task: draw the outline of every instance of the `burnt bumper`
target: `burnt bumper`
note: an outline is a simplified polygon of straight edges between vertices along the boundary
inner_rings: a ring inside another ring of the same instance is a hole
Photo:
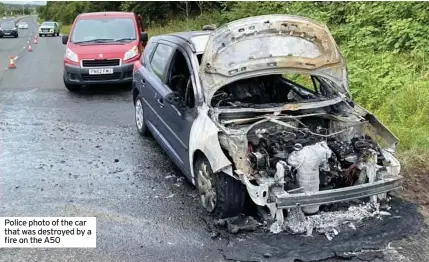
[[[337,189],[328,190],[311,193],[304,193],[282,194],[273,192],[277,208],[281,208],[281,209],[325,204],[348,201],[355,199],[359,199],[375,195],[384,193],[401,188],[403,177],[399,176],[394,178],[389,178],[374,182],[360,185]]]
[[[125,64],[118,66],[113,67],[113,73],[105,74],[90,74],[90,70],[95,68],[89,68],[71,65],[66,64],[64,67],[64,81],[71,84],[91,85],[100,84],[107,84],[111,83],[113,84],[128,83],[132,83],[133,73],[133,64]]]

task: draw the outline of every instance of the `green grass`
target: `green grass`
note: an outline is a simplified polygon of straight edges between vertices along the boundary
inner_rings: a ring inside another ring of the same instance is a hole
[[[62,34],[69,34],[71,29],[71,26],[73,25],[61,25],[61,29],[60,29]]]

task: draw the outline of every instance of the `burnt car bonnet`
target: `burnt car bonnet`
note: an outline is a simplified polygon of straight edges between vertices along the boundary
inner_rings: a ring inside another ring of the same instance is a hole
[[[328,78],[336,84],[339,92],[348,93],[346,65],[344,60],[338,49],[337,45],[328,28],[323,25],[304,17],[284,15],[267,15],[242,19],[227,24],[212,32],[207,43],[199,71],[206,99],[209,103],[215,91],[227,84],[245,78],[273,74],[281,74],[286,71],[316,75]]]

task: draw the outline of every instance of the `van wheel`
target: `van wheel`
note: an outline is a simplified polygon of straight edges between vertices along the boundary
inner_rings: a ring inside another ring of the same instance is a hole
[[[210,163],[205,157],[200,157],[195,161],[194,168],[194,173],[196,180],[196,184],[201,204],[204,209],[215,217],[220,218],[231,217],[239,215],[243,209],[245,202],[245,190],[242,183],[228,175],[222,172],[214,174],[212,171]]]

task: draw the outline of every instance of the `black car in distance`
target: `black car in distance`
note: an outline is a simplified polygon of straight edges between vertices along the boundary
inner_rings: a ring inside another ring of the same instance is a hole
[[[6,20],[8,21],[1,21],[0,26],[0,38],[7,37],[13,37],[17,38],[18,36],[18,30],[15,23],[11,20]]]

